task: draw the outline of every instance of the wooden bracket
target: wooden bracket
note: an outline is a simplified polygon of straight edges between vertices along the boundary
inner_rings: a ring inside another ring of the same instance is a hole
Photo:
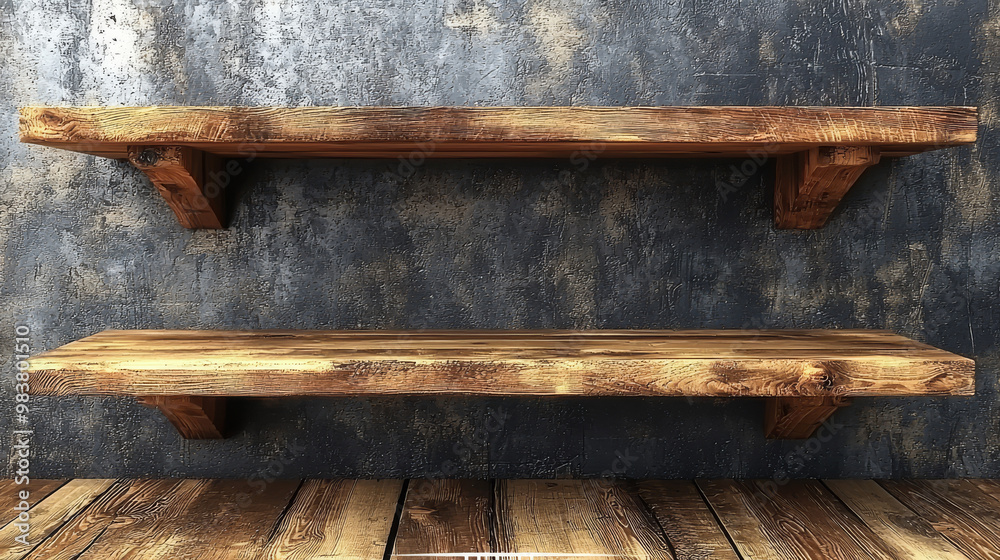
[[[790,439],[805,439],[811,437],[816,430],[836,411],[849,404],[849,399],[838,397],[775,397],[767,399],[765,414],[765,433],[767,438]]]
[[[842,198],[865,170],[879,161],[881,153],[877,147],[859,146],[825,146],[777,157],[774,197],[774,216],[776,228],[785,229],[814,229],[823,226]]]
[[[223,439],[225,435],[225,423],[226,397],[151,396],[137,398],[141,404],[159,409],[182,435],[185,439]]]
[[[225,223],[225,199],[223,189],[216,179],[224,174],[222,158],[204,151],[184,146],[128,146],[128,159],[137,168],[146,174],[173,210],[181,224],[187,228],[223,228]]]

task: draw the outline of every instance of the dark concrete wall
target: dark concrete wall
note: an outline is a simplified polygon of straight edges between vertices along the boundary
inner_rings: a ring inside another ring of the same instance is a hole
[[[28,324],[35,353],[108,328],[634,328],[849,327],[890,329],[977,360],[979,381],[976,398],[862,399],[834,417],[843,426],[830,441],[802,444],[762,439],[762,403],[751,400],[362,398],[238,402],[233,415],[239,433],[224,442],[183,441],[159,414],[125,399],[37,398],[32,404],[33,476],[249,476],[269,470],[283,476],[385,476],[540,477],[618,474],[637,477],[806,476],[1000,476],[997,374],[1000,363],[1000,234],[996,115],[1000,70],[1000,6],[978,1],[760,2],[681,0],[670,2],[373,2],[161,3],[94,0],[90,2],[0,2],[0,160],[2,164],[0,328],[4,379],[13,380],[13,326]],[[825,228],[812,232],[775,231],[770,222],[771,165],[724,198],[716,188],[740,161],[598,161],[581,172],[567,161],[434,161],[402,181],[388,177],[396,163],[385,161],[257,161],[240,177],[232,227],[224,231],[184,231],[143,176],[122,163],[17,143],[16,106],[33,104],[378,105],[708,105],[980,105],[983,124],[979,144],[880,163],[866,173]],[[13,382],[1,383],[0,426],[13,430]]]

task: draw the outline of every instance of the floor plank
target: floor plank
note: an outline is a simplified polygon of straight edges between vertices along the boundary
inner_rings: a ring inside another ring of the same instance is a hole
[[[568,559],[571,554],[608,555],[623,559],[670,559],[674,557],[657,521],[645,508],[638,496],[630,492],[624,483],[607,480],[510,480],[496,482],[494,494],[496,527],[496,552],[565,554]]]
[[[657,518],[671,545],[678,560],[740,560],[708,505],[702,497],[696,485],[692,481],[677,480],[673,481],[645,480],[637,483],[640,496]]]
[[[433,555],[493,551],[490,540],[490,515],[492,484],[485,480],[415,480],[409,485],[394,547],[394,555],[428,555],[421,558],[433,558]]]
[[[878,537],[817,481],[791,481],[778,485],[770,481],[747,481],[720,480],[698,482],[709,503],[744,558],[791,559],[809,560],[818,558],[894,560],[892,553]]]
[[[980,491],[992,497],[1000,502],[1000,481],[988,479],[968,479],[969,482],[977,487]]]
[[[881,485],[898,500],[922,517],[947,538],[967,556],[976,560],[1000,560],[1000,510],[994,498],[984,493],[971,483],[964,480],[908,480],[904,481],[880,481]]]
[[[19,503],[18,495],[21,490],[29,490],[29,504],[33,506],[68,482],[67,479],[31,479],[28,485],[18,485],[14,479],[0,479],[0,497],[3,501],[2,503],[11,505],[0,510],[0,528],[5,526],[16,519],[19,512],[13,510],[13,505]]]
[[[57,529],[91,503],[115,483],[114,479],[77,479],[69,481],[33,504],[29,511],[30,515],[30,531],[28,537],[29,546],[18,545],[14,539],[21,533],[13,522],[0,529],[0,543],[13,543],[7,550],[0,549],[0,560],[20,560],[26,557],[34,547],[41,543]],[[43,485],[36,482],[32,484],[31,495],[32,499],[40,495],[39,488],[49,489],[52,485]]]
[[[109,527],[119,516],[138,515],[154,515],[163,505],[159,500],[180,482],[175,480],[120,480],[82,512],[61,527],[26,557],[31,560],[73,560],[88,549]]]
[[[307,480],[302,485],[287,513],[262,553],[257,558],[275,560],[324,559],[379,560],[384,557],[403,486],[402,480]]]
[[[869,480],[829,480],[824,483],[854,513],[870,528],[878,535],[899,559],[926,560],[968,560],[962,553],[930,524],[897,500],[876,482]]]

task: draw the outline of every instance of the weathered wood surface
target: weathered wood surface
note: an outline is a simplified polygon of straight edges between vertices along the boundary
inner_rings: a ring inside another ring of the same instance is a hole
[[[895,499],[875,481],[867,480],[827,480],[826,485],[846,506],[880,537],[899,560],[959,560],[967,558],[928,522]]]
[[[202,151],[182,146],[130,146],[128,153],[129,161],[138,169],[146,174],[174,212],[182,226],[189,228],[223,228],[225,224],[225,199],[222,185],[212,177],[218,177],[223,167],[222,158]]]
[[[403,485],[400,480],[307,480],[302,485],[293,502],[260,556],[246,556],[258,560],[357,559],[380,559],[384,557],[392,525],[397,514],[397,506]]]
[[[736,544],[743,558],[783,558],[806,559],[818,558],[864,560],[895,560],[891,552],[878,536],[841,503],[818,481],[784,481],[783,485],[769,481],[699,481],[699,485],[722,525]]]
[[[902,481],[881,481],[882,486],[896,499],[928,522],[968,557],[978,560],[1000,560],[1000,510],[995,499],[967,480],[906,480]]]
[[[739,556],[734,550],[725,532],[719,525],[711,510],[702,497],[696,485],[692,481],[680,480],[663,481],[659,480],[644,480],[637,482],[639,495],[656,517],[667,537],[678,560],[739,560]]]
[[[990,494],[995,481],[869,481],[704,481],[518,480],[514,481],[402,480],[273,480],[261,485],[235,480],[75,480],[56,488],[41,482],[34,487],[44,498],[34,506],[33,545],[26,549],[0,547],[0,558],[15,560],[128,559],[292,560],[317,558],[351,560],[442,560],[514,552],[533,555],[539,560],[646,560],[662,558],[685,560],[734,560],[741,557],[774,560],[888,559],[953,560],[1000,559],[996,498]],[[0,528],[3,537],[14,535],[12,525]]]
[[[488,480],[414,480],[409,484],[393,552],[396,557],[419,554],[450,554],[488,552],[493,551],[490,539],[490,513],[492,486]]]
[[[779,156],[777,160],[774,196],[774,218],[776,227],[784,229],[814,229],[823,226],[840,201],[865,170],[879,161],[880,153],[878,147],[862,146],[825,146],[791,154]]]
[[[974,361],[885,331],[838,330],[557,331],[227,331],[111,330],[81,339],[31,359],[32,389],[36,394],[164,396],[245,396],[423,394],[534,395],[737,396],[811,396],[968,395],[974,392]]]
[[[496,553],[543,553],[557,555],[589,554],[631,559],[654,560],[675,558],[667,541],[656,520],[624,483],[608,480],[498,480],[495,487]]]
[[[798,152],[821,146],[878,146],[884,155],[902,155],[976,141],[977,117],[975,107],[444,107],[23,107],[20,112],[20,141],[117,158],[127,158],[129,145],[180,145],[228,156],[323,157],[397,157],[418,151],[426,157],[562,157],[582,149],[598,150],[604,156],[642,156],[662,154],[702,154],[746,157],[749,150],[764,148],[771,154]]]

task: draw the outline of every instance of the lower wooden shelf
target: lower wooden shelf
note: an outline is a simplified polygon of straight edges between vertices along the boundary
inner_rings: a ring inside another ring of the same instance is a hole
[[[767,404],[765,427],[770,438],[807,438],[839,407],[856,396],[891,396],[970,395],[974,393],[974,361],[883,330],[686,330],[508,331],[299,331],[109,330],[71,343],[31,359],[32,392],[41,395],[108,395],[137,397],[145,404],[159,408],[186,438],[215,438],[224,436],[225,398],[239,397],[401,395],[766,397]]]
[[[3,509],[0,524],[4,560],[208,559],[481,560],[720,560],[765,559],[769,560],[982,559],[1000,557],[1000,482],[993,480],[878,481],[866,480],[698,480],[408,480],[220,480],[32,480],[31,531],[27,546],[13,540],[19,533],[15,510]],[[11,497],[24,487],[0,479],[0,496]]]

